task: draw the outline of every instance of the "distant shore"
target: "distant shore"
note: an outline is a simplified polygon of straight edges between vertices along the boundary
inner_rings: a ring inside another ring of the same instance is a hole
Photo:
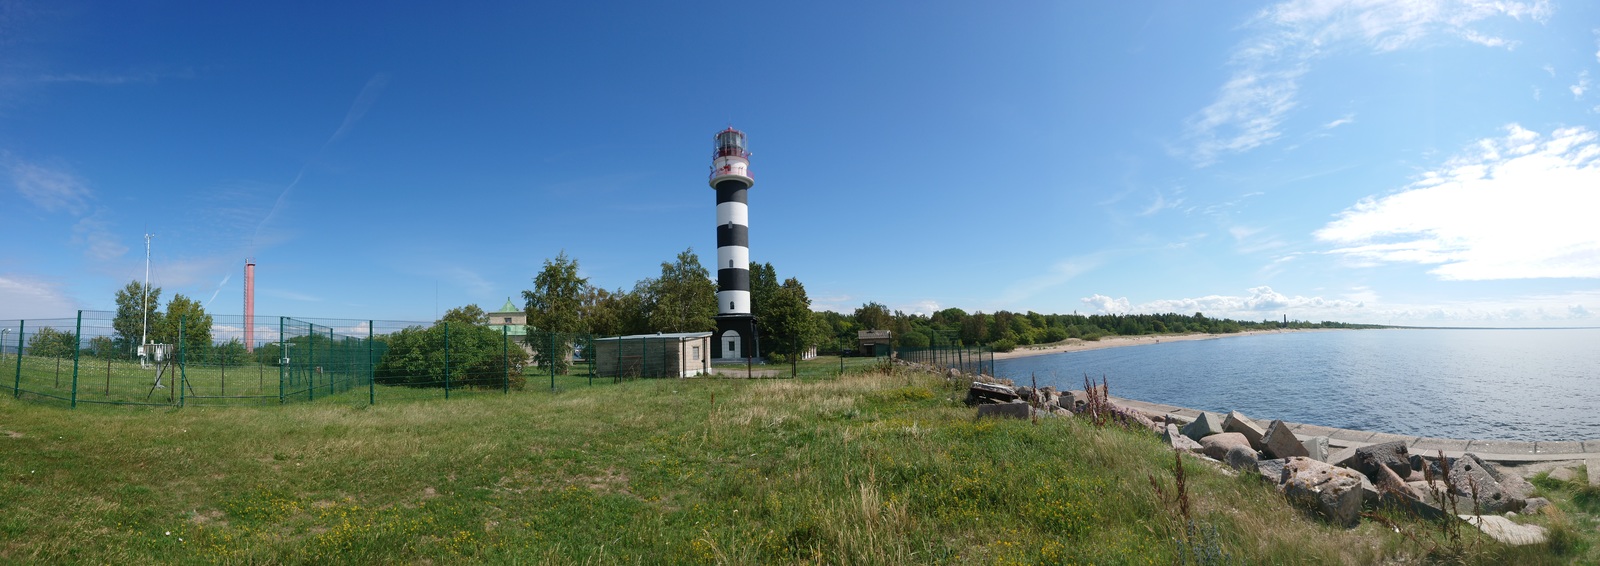
[[[1011,352],[995,352],[992,357],[997,360],[1010,359],[1051,354],[1122,347],[1150,345],[1173,342],[1218,339],[1223,338],[1267,334],[1345,330],[1337,328],[1317,328],[1315,329],[1289,329],[1255,330],[1224,334],[1193,333],[1185,334],[1133,336],[1107,336],[1095,341],[1087,341],[1076,338],[1048,345],[1020,346]]]

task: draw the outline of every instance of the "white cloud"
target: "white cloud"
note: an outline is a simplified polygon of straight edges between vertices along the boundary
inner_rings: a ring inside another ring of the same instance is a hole
[[[67,212],[73,214],[84,213],[94,195],[82,180],[68,172],[20,160],[8,154],[0,154],[0,162],[7,170],[18,193],[36,206],[50,212]]]
[[[82,218],[73,225],[72,243],[85,247],[86,254],[92,259],[103,261],[114,259],[123,256],[129,249],[116,238],[110,227],[110,223],[104,219],[104,214],[97,212]]]
[[[1296,106],[1300,81],[1311,69],[1311,63],[1322,56],[1350,48],[1363,48],[1380,53],[1405,48],[1430,35],[1446,34],[1486,46],[1512,48],[1516,43],[1472,28],[1473,24],[1494,17],[1528,18],[1542,21],[1550,16],[1550,5],[1542,0],[1523,2],[1471,0],[1289,0],[1263,10],[1248,24],[1260,31],[1235,49],[1230,62],[1236,69],[1219,90],[1215,101],[1187,120],[1185,137],[1191,146],[1190,156],[1197,164],[1208,165],[1224,154],[1244,152],[1272,142],[1282,135],[1281,124]]]
[[[1600,144],[1594,131],[1579,127],[1558,129],[1545,136],[1512,124],[1503,138],[1480,140],[1468,155],[1458,157],[1394,194],[1363,199],[1314,234],[1318,240],[1341,246],[1329,252],[1365,263],[1413,263],[1436,266],[1429,272],[1445,280],[1480,280],[1550,278],[1600,278],[1600,230],[1595,229],[1594,211],[1600,210]]]
[[[1143,313],[1157,314],[1170,312],[1185,314],[1200,312],[1212,317],[1251,320],[1270,318],[1287,313],[1293,318],[1322,320],[1336,314],[1348,315],[1360,312],[1366,306],[1358,301],[1317,297],[1289,296],[1274,291],[1271,287],[1261,286],[1246,290],[1249,294],[1240,296],[1212,295],[1197,298],[1165,299],[1132,305],[1127,298],[1114,298],[1097,294],[1080,300],[1098,312],[1110,314]]]
[[[1316,321],[1329,320],[1358,323],[1421,326],[1591,326],[1600,321],[1600,290],[1581,291],[1555,295],[1531,295],[1496,298],[1492,300],[1446,301],[1428,304],[1384,304],[1375,290],[1364,286],[1354,287],[1334,298],[1285,295],[1265,286],[1247,289],[1247,294],[1238,296],[1218,295],[1190,298],[1157,300],[1132,306],[1127,298],[1114,298],[1097,294],[1081,300],[1096,312],[1114,314],[1202,313],[1209,317],[1242,320],[1260,320],[1273,319],[1286,315],[1291,319]]]
[[[1099,294],[1095,294],[1090,297],[1079,299],[1085,304],[1095,311],[1106,314],[1126,314],[1132,312],[1130,303],[1127,298],[1114,298]]]
[[[1576,99],[1581,99],[1585,93],[1590,88],[1591,84],[1588,71],[1587,70],[1580,72],[1577,82],[1569,87],[1569,89]]]
[[[1348,114],[1345,116],[1327,123],[1322,128],[1326,130],[1330,130],[1354,122],[1354,114]]]
[[[0,319],[61,318],[75,315],[77,308],[74,301],[63,292],[62,285],[48,282],[17,274],[0,275],[0,308]]]

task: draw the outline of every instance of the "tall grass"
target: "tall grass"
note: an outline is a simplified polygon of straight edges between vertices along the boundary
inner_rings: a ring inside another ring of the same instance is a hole
[[[978,420],[960,402],[964,392],[937,376],[866,363],[840,376],[816,363],[815,378],[758,380],[643,380],[556,391],[541,389],[457,399],[357,406],[335,399],[287,406],[167,408],[96,406],[67,410],[59,406],[0,398],[0,563],[622,563],[683,564],[847,563],[854,564],[1009,563],[1172,564],[1182,551],[1171,542],[1187,535],[1149,479],[1171,475],[1174,455],[1147,433],[1093,425],[1082,419]],[[1349,531],[1326,526],[1291,509],[1272,489],[1246,477],[1231,477],[1185,457],[1185,489],[1192,521],[1209,529],[1206,546],[1249,563],[1371,563],[1412,553],[1398,536],[1372,523]]]

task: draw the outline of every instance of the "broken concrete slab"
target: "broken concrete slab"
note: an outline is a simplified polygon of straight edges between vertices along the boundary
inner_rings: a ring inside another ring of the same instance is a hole
[[[1000,404],[984,404],[978,405],[977,412],[978,417],[988,417],[1005,418],[1026,419],[1030,418],[1032,411],[1031,407],[1025,403],[1004,403]]]
[[[1261,450],[1266,446],[1263,442],[1265,431],[1261,426],[1238,411],[1232,411],[1225,418],[1223,424],[1223,431],[1243,434],[1254,449]]]
[[[1478,528],[1482,532],[1502,543],[1515,546],[1545,543],[1548,537],[1546,528],[1536,525],[1524,525],[1516,523],[1508,518],[1496,515],[1460,515],[1459,517]]]
[[[1329,437],[1321,436],[1302,437],[1301,444],[1306,450],[1310,458],[1320,461],[1327,462],[1329,454]]]
[[[1224,432],[1223,427],[1223,418],[1219,415],[1203,411],[1195,420],[1182,428],[1182,433],[1195,441],[1199,441],[1206,437]]]
[[[1269,455],[1275,458],[1306,457],[1310,454],[1301,443],[1295,434],[1285,422],[1280,420],[1275,420],[1267,427],[1267,433],[1264,438],[1265,450]]]

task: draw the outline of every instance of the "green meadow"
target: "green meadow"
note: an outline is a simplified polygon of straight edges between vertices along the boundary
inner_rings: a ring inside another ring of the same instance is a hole
[[[1230,475],[1190,457],[1177,458],[1150,434],[1094,425],[1084,419],[980,420],[960,402],[967,384],[866,360],[852,360],[841,374],[837,357],[802,363],[800,379],[583,380],[562,375],[555,391],[533,374],[526,390],[366,404],[366,387],[288,405],[162,407],[80,404],[76,411],[52,400],[0,398],[0,563],[44,563],[971,564],[1173,564],[1177,563],[1364,564],[1422,562],[1566,564],[1595,562],[1593,504],[1576,484],[1536,481],[1558,501],[1556,512],[1534,519],[1557,530],[1551,544],[1513,549],[1390,511],[1351,530],[1330,527],[1291,506],[1275,491],[1251,477]]]

